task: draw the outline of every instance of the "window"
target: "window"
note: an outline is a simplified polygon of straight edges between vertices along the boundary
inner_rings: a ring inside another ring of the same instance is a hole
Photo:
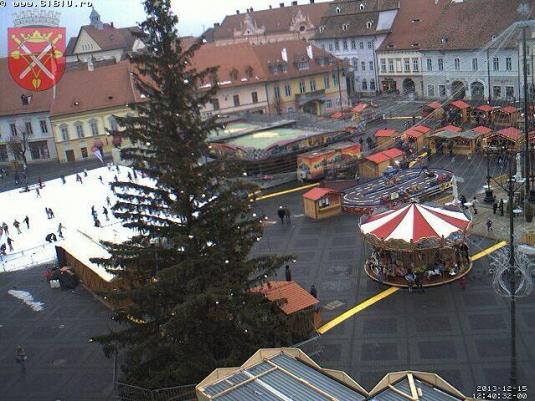
[[[358,60],[355,56],[353,59],[352,57],[352,65],[355,70],[358,71]]]
[[[116,120],[114,116],[110,116],[108,120],[109,120],[110,129],[113,131],[117,131],[118,129],[118,125]]]
[[[326,100],[325,105],[327,109],[332,108],[332,100],[330,99],[328,100]]]
[[[301,94],[306,92],[306,88],[305,83],[303,80],[300,80],[299,85],[299,90]]]
[[[383,57],[381,60],[380,58],[380,69],[382,73],[386,73],[386,61]]]
[[[17,128],[15,123],[10,123],[10,126],[11,136],[18,136],[18,133]]]
[[[290,97],[292,95],[291,86],[290,84],[286,84],[284,87],[285,92],[285,96],[288,97]]]
[[[324,87],[325,89],[329,89],[330,87],[330,79],[329,75],[325,75],[324,78]]]
[[[367,29],[371,29],[373,25],[373,22],[372,21],[368,21],[366,24]]]
[[[319,32],[322,33],[323,33],[325,29],[325,25],[321,25],[319,28]]]
[[[0,161],[6,161],[8,160],[7,145],[0,145]]]
[[[46,120],[40,120],[40,128],[42,133],[44,134],[48,133],[48,126]]]
[[[374,69],[374,63],[373,61],[369,61],[369,68],[372,72]]]
[[[68,126],[66,125],[62,125],[60,128],[62,140],[64,141],[68,141],[69,139]]]
[[[299,70],[305,70],[309,68],[309,64],[308,61],[299,61],[297,64],[298,71]]]
[[[220,104],[218,98],[214,98],[210,100],[212,101],[211,102],[213,109],[214,110],[216,111],[220,109]]]
[[[30,121],[26,121],[28,122],[25,122],[25,130],[27,135],[29,136],[33,135],[33,129],[32,125]]]
[[[335,47],[335,49],[337,52],[340,48],[339,41],[337,40],[336,39],[334,43]]]
[[[83,147],[79,150],[81,150],[81,154],[82,158],[86,159],[87,157],[88,159],[88,154],[87,147]]]
[[[82,138],[84,137],[84,133],[82,124],[81,123],[77,123],[75,126],[76,131],[77,135],[78,138]]]
[[[434,97],[435,95],[435,86],[431,84],[430,83],[427,87],[427,91],[428,97]]]
[[[328,43],[328,47],[330,52],[334,51],[333,50],[333,44],[332,43]]]
[[[315,79],[311,79],[309,82],[310,87],[310,91],[312,92],[316,91],[316,83]]]
[[[361,3],[359,6],[359,8],[362,12],[365,8],[365,7],[364,3]]]
[[[258,95],[256,91],[255,91],[251,93],[252,103],[254,104],[258,103]]]
[[[362,41],[360,42],[359,43],[359,47],[360,49],[364,49],[364,42]]]
[[[388,72],[389,72],[393,73],[394,71],[394,63],[393,59],[388,59]]]
[[[506,86],[506,97],[509,98],[513,98],[514,96],[514,87],[510,86]]]
[[[274,94],[275,99],[279,99],[280,97],[280,88],[277,86],[276,86],[273,88]]]
[[[45,159],[49,159],[50,158],[47,141],[39,141],[37,142],[31,142],[29,145],[31,156],[33,160]]]
[[[332,76],[333,80],[333,85],[336,87],[338,84],[338,78],[337,74],[333,72]]]
[[[427,63],[427,71],[432,71],[432,60],[431,58],[427,58],[426,65]]]
[[[418,72],[419,70],[419,59],[417,58],[413,58],[412,60],[413,68],[413,72]]]
[[[355,50],[357,46],[356,45],[356,41],[355,39],[351,39],[351,49],[354,50]]]
[[[444,62],[443,58],[439,58],[438,61],[438,69],[439,71],[443,71],[444,69]]]
[[[376,89],[375,80],[373,79],[370,80],[370,86],[369,84],[370,90],[374,90]]]
[[[241,106],[240,105],[240,100],[239,95],[234,95],[233,98],[233,103],[235,107]]]
[[[459,58],[455,58],[454,61],[454,67],[455,71],[459,71],[460,69],[460,60]]]
[[[494,57],[493,60],[493,70],[495,71],[499,71],[499,59],[498,57]]]
[[[438,86],[439,88],[439,96],[442,97],[446,97],[446,86],[444,85],[440,85]]]
[[[366,64],[363,60],[361,63],[361,70],[364,71],[366,70]]]
[[[410,59],[404,59],[404,72],[410,72]]]
[[[477,58],[473,58],[472,61],[472,71],[478,71],[478,60]]]
[[[97,136],[99,135],[98,124],[96,120],[91,120],[89,124],[90,124],[90,127],[92,136]]]
[[[347,51],[348,49],[348,41],[344,39],[343,42],[343,50]]]
[[[368,49],[373,49],[373,43],[372,41],[368,41],[367,44]]]
[[[340,12],[342,11],[340,7],[336,7],[336,13],[338,14],[342,13]]]
[[[501,86],[493,86],[493,97],[496,98],[500,98],[501,96]]]
[[[340,106],[339,105],[341,104],[341,100],[340,97],[337,97],[336,100],[336,105]]]
[[[363,79],[362,82],[362,90],[367,90],[367,83],[366,79]]]
[[[506,71],[511,71],[512,69],[512,61],[511,57],[507,57],[506,60]]]
[[[289,113],[293,113],[294,112],[294,108],[292,107],[288,107],[287,112]]]

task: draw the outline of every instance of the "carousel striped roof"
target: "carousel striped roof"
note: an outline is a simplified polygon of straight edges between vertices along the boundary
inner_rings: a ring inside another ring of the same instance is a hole
[[[372,235],[382,240],[402,240],[406,242],[417,242],[423,239],[427,239],[432,238],[437,239],[449,237],[453,233],[465,231],[470,226],[470,221],[463,213],[429,206],[415,203],[412,203],[397,210],[390,210],[370,217],[360,228],[363,233]]]

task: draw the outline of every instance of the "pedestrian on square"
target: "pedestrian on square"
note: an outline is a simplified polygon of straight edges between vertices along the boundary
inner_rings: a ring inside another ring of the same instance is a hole
[[[2,224],[2,228],[4,232],[7,235],[5,236],[9,235],[9,229],[8,225],[4,222]]]
[[[84,184],[83,183],[82,177],[78,174],[76,174],[76,181],[80,183],[80,184]]]
[[[465,203],[467,203],[467,200],[464,194],[462,194],[460,198],[461,205],[462,209],[465,209],[466,208]]]
[[[416,290],[419,292],[424,293],[423,282],[422,272],[416,272],[415,274],[415,278]]]
[[[136,180],[137,182],[138,176],[135,169],[133,169],[133,174],[134,180]]]
[[[285,268],[285,276],[287,282],[292,281],[292,273],[289,265],[286,265]]]
[[[408,284],[408,289],[409,293],[412,293],[414,284],[415,282],[415,276],[411,269],[410,268],[405,276],[405,278]]]
[[[56,216],[55,215],[52,209],[50,208],[48,208],[49,218],[52,219]]]
[[[129,171],[127,174],[127,176],[129,180],[130,181],[134,180],[133,179],[132,175]]]
[[[1,246],[0,244],[0,255],[2,256],[6,256],[6,248],[7,250],[6,244],[2,244]]]
[[[13,240],[9,237],[8,236],[6,241],[10,252],[12,252],[14,250],[13,246],[13,242],[16,242]]]
[[[111,205],[111,201],[109,196],[106,197],[106,202],[109,208]]]
[[[29,217],[27,216],[26,216],[23,221],[27,226],[27,229],[31,228],[30,227]]]
[[[500,199],[499,206],[498,205],[500,212],[501,216],[504,216],[504,203],[503,199]]]
[[[103,214],[105,215],[106,221],[109,221],[108,213],[109,213],[107,208],[105,207],[103,207]]]
[[[291,224],[291,213],[289,208],[285,208],[284,210],[285,214],[285,218],[286,218],[288,224]]]
[[[65,185],[66,184],[66,180],[64,175],[61,176],[62,184]]]
[[[84,175],[84,177],[88,177],[88,174],[87,169],[84,169],[83,173]]]
[[[492,224],[493,226],[492,219],[488,218],[486,224],[487,228],[487,232],[490,233],[491,231],[493,232]]]
[[[64,238],[63,233],[63,229],[66,228],[62,225],[61,221],[58,226],[57,232],[59,237],[63,239]]]
[[[495,200],[493,203],[493,213],[495,216],[498,208],[498,205]]]
[[[285,213],[285,209],[281,206],[279,206],[279,208],[277,212],[278,216],[281,221],[281,224],[284,224]]]
[[[48,208],[49,207],[45,207],[45,212],[47,216],[48,219],[50,219],[50,212]]]
[[[93,204],[91,207],[91,214],[94,216],[96,216],[96,212],[95,207]]]
[[[15,219],[13,223],[13,225],[17,231],[18,234],[21,234],[20,226],[20,222],[19,221]]]
[[[27,359],[27,356],[22,346],[18,345],[16,349],[16,362],[20,367],[22,374],[26,374],[26,370],[25,363]]]
[[[102,175],[101,177],[100,175],[98,178],[101,183],[104,184],[103,179]]]
[[[477,207],[476,203],[474,203],[476,202],[472,203],[472,206],[473,214],[476,215],[478,214]]]
[[[43,184],[42,179],[39,175],[38,180],[38,184],[40,189],[41,189],[43,188]]]
[[[114,175],[114,180],[116,183],[120,180],[118,180],[118,176],[116,175]]]
[[[39,188],[37,186],[35,189],[36,193],[36,197],[39,198],[41,197]]]
[[[94,219],[94,226],[98,228],[99,227],[101,227],[101,225],[100,221],[96,216]]]
[[[313,297],[317,299],[318,297],[317,289],[316,288],[314,284],[313,284],[310,289],[310,293]]]

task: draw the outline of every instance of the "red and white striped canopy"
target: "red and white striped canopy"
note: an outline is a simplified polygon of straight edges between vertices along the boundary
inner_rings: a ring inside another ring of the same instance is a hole
[[[392,210],[372,216],[360,227],[363,233],[372,235],[382,240],[402,240],[408,242],[412,241],[415,243],[423,239],[436,238],[434,239],[446,238],[456,232],[461,232],[466,230],[470,224],[470,220],[461,212],[457,212],[415,203],[413,203],[396,210]]]

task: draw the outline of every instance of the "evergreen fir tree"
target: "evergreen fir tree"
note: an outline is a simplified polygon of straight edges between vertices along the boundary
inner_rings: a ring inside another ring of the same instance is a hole
[[[207,133],[218,128],[215,118],[201,118],[201,107],[213,97],[217,89],[216,69],[197,71],[192,64],[192,57],[203,41],[186,48],[179,38],[176,27],[179,19],[171,11],[170,0],[146,0],[144,4],[147,15],[137,35],[146,45],[145,51],[132,57],[132,78],[145,101],[136,106],[137,116],[117,118],[121,131],[133,145],[122,150],[122,157],[131,162],[134,169],[152,179],[154,186],[130,181],[114,183],[113,188],[119,199],[112,212],[135,234],[128,241],[119,244],[104,242],[112,257],[94,260],[118,277],[121,287],[106,296],[110,301],[125,305],[114,316],[121,326],[108,334],[96,337],[108,355],[118,349],[124,356],[121,381],[149,388],[195,383],[218,367],[239,365],[260,347],[285,346],[292,340],[285,319],[276,305],[249,291],[286,262],[287,258],[269,256],[251,259],[248,255],[253,245],[262,235],[261,220],[251,214],[249,201],[235,195],[243,186],[225,178],[226,172],[221,162],[199,163],[208,154]],[[212,89],[202,92],[198,88],[209,81]]]

